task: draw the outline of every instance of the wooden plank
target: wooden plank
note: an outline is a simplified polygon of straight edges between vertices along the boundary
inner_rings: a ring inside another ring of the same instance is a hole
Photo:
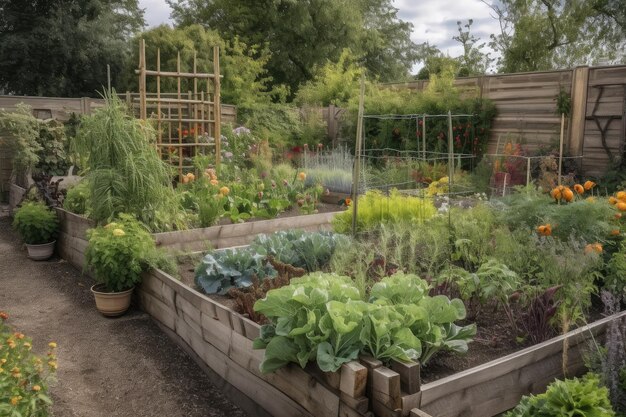
[[[381,361],[372,357],[368,355],[361,355],[359,358],[359,362],[367,368],[368,372],[368,380],[366,388],[366,395],[368,398],[372,398],[373,376],[373,370],[378,368],[383,365]]]
[[[230,384],[247,397],[258,404],[263,412],[275,417],[315,417],[287,396],[267,382],[252,374],[247,370],[233,361],[226,355],[207,343],[203,344],[197,352],[175,333],[167,328],[163,328],[164,332],[190,354],[198,357],[207,365],[209,369]]]
[[[369,408],[369,399],[366,397],[359,397],[357,398],[351,397],[341,392],[340,397],[341,403],[345,406],[355,411],[361,415],[365,414]]]
[[[420,364],[416,362],[407,362],[407,363],[393,360],[391,363],[391,369],[396,372],[400,374],[401,384],[402,390],[410,394],[414,394],[420,390]]]
[[[364,397],[367,383],[368,368],[355,361],[352,361],[342,365],[340,375],[340,381],[339,388],[341,392],[353,398]]]
[[[249,339],[253,341],[260,336],[260,328],[261,326],[248,318],[242,317],[242,319],[245,331],[245,336]]]
[[[399,409],[391,409],[385,404],[373,398],[372,405],[372,409],[375,416],[380,417],[402,417],[402,410],[398,408]]]
[[[406,417],[410,415],[411,410],[416,408],[420,406],[421,400],[421,392],[417,392],[412,394],[402,393],[401,400],[401,404],[402,416]]]
[[[434,417],[429,414],[423,411],[416,408],[413,408],[410,413],[410,417]]]
[[[597,337],[604,332],[610,321],[626,317],[626,312],[621,312],[553,339],[493,361],[422,386],[421,390],[422,394],[420,409],[437,416],[446,417],[462,416],[467,417],[490,417],[514,407],[518,402],[522,395],[543,390],[553,379],[562,376],[562,348],[564,339],[568,339],[570,346],[568,368],[573,376],[584,370],[582,354],[586,347],[586,340],[590,337]]]
[[[400,375],[388,368],[384,367],[380,367],[373,370],[372,387],[372,400],[375,402],[379,402],[388,408],[392,410],[400,409],[402,405],[401,402],[401,390]]]
[[[297,365],[293,364],[280,369],[273,373],[265,375],[260,373],[259,367],[265,351],[252,349],[252,341],[236,333],[232,334],[233,341],[229,355],[233,361],[269,383],[294,400],[314,416],[319,417],[337,417],[339,410],[339,397],[331,392]]]
[[[158,299],[143,291],[139,290],[138,292],[141,309],[152,316],[153,318],[172,330],[174,330],[176,325],[176,313],[168,307],[168,306]]]
[[[233,331],[229,326],[225,326],[222,322],[204,314],[201,314],[201,323],[202,333],[204,340],[212,345],[223,353],[228,354],[231,348]]]

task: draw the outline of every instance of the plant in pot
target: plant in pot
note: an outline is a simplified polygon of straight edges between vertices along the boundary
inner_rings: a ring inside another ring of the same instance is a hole
[[[97,283],[90,288],[96,299],[96,306],[101,313],[106,316],[118,316],[124,314],[129,308],[133,289],[141,280],[141,273],[150,267],[156,256],[156,250],[154,241],[143,225],[132,216],[127,214],[120,214],[119,219],[104,226],[88,230],[88,245],[86,251],[86,266],[93,271]]]
[[[15,213],[13,222],[13,226],[21,236],[27,248],[29,257],[34,260],[45,260],[51,257],[54,251],[55,239],[58,232],[59,225],[56,213],[41,202],[25,202]]]

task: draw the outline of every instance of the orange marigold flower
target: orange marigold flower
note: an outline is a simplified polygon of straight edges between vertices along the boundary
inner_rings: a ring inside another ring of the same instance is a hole
[[[305,172],[302,172],[298,173],[298,178],[300,181],[304,181],[306,178],[306,174]]]
[[[553,198],[558,201],[559,200],[562,198],[562,194],[560,189],[557,187],[553,189],[552,190],[550,194],[552,197]]]
[[[595,182],[588,180],[584,183],[584,189],[588,191],[589,190],[593,188],[596,184]]]
[[[574,193],[572,191],[569,187],[565,187],[561,192],[562,196],[565,201],[569,202],[573,201],[574,197]]]
[[[222,186],[219,191],[223,196],[227,196],[230,192],[229,188],[225,186]]]
[[[0,311],[0,319],[5,320],[6,320],[10,317],[9,316],[6,312]]]
[[[626,192],[624,191],[618,191],[616,195],[617,199],[621,201],[626,202]]]
[[[37,392],[41,390],[41,386],[39,385],[34,385],[32,388],[32,390]]]
[[[609,200],[608,200],[611,205],[615,205],[620,200],[618,200],[614,197],[613,196],[609,197]]]
[[[624,202],[620,201],[616,206],[618,210],[623,212],[626,211],[626,202]]]
[[[350,199],[349,197],[345,199],[345,205],[349,207],[349,205],[350,207],[352,202],[351,197]]]
[[[219,184],[219,181],[216,179],[211,179],[210,182],[211,185],[215,186]]]
[[[583,186],[579,184],[575,184],[574,186],[574,190],[575,190],[577,194],[582,195],[585,191],[584,187]]]
[[[615,229],[611,231],[611,235],[614,236],[618,236],[620,233],[619,229]]]
[[[17,332],[15,332],[14,335],[17,339],[23,339],[25,337],[23,333]]]
[[[23,398],[20,396],[13,396],[10,401],[13,406],[17,406],[17,405],[20,401]]]

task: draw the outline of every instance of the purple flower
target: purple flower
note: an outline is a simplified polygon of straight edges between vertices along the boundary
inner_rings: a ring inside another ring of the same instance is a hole
[[[238,136],[242,134],[249,134],[251,133],[250,129],[247,128],[243,126],[241,126],[234,129],[233,132],[235,134]]]
[[[231,152],[225,152],[224,155],[225,158],[229,159],[233,157],[233,153]]]

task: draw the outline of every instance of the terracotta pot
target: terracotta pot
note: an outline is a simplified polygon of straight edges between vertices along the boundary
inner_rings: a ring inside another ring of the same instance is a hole
[[[52,255],[54,251],[55,241],[49,243],[41,244],[36,245],[26,244],[28,255],[30,259],[38,261],[45,260],[49,259]]]
[[[120,292],[107,292],[103,284],[97,284],[91,287],[91,290],[94,295],[97,309],[105,316],[112,317],[121,316],[129,309],[131,301],[132,292],[134,288]]]

